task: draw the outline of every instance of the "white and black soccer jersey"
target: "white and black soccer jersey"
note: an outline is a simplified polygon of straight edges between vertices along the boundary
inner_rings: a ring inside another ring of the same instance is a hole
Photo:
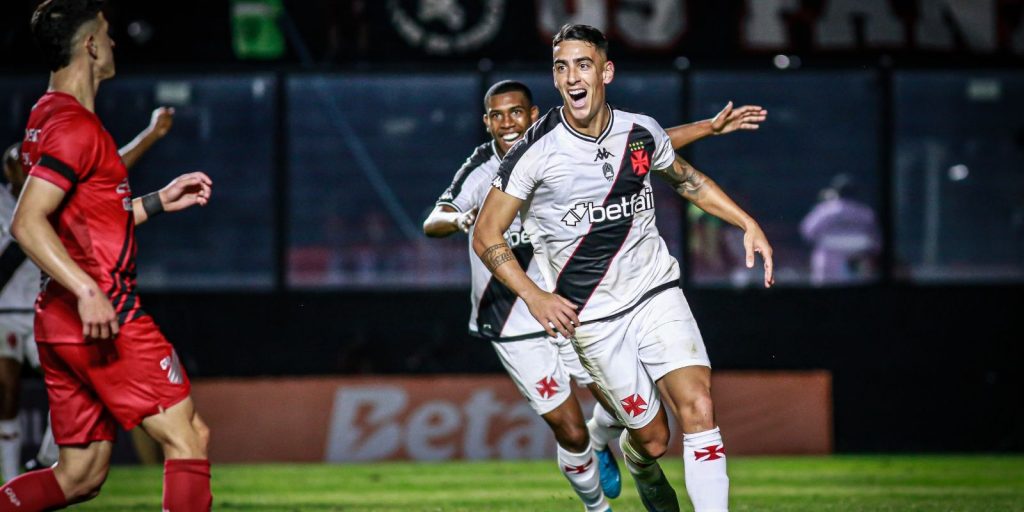
[[[0,185],[0,323],[9,328],[25,332],[32,332],[34,303],[39,291],[40,283],[40,271],[21,249],[11,236],[10,227],[17,199],[4,187]]]
[[[469,326],[470,333],[492,340],[503,341],[544,336],[541,327],[529,312],[524,302],[493,276],[473,250],[471,228],[468,247],[471,270],[472,292],[471,296],[472,308]],[[448,205],[460,212],[465,212],[481,206],[490,190],[501,161],[494,143],[490,142],[478,146],[470,157],[457,172],[451,185],[437,201],[437,205]],[[518,219],[509,227],[504,236],[517,261],[535,283],[543,286],[543,280],[533,248]]]
[[[569,127],[560,107],[551,110],[528,130],[524,138],[510,149],[493,184],[505,192],[524,201],[520,214],[526,230],[543,257],[542,273],[547,281],[547,288],[575,303],[581,321],[595,321],[623,313],[657,293],[678,285],[680,274],[677,261],[671,256],[656,227],[650,170],[670,167],[675,157],[669,136],[653,118],[610,108],[610,122],[602,134],[594,139]]]

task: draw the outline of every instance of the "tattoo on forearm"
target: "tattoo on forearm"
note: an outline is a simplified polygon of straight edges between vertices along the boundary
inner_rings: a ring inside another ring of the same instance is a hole
[[[665,178],[680,195],[687,199],[692,201],[700,198],[708,180],[707,176],[696,169],[682,158],[677,156],[675,161],[672,166],[661,171],[661,175]]]
[[[489,270],[490,270],[493,274],[498,266],[514,259],[514,255],[505,242],[489,246],[482,255],[482,259]]]
[[[703,190],[707,180],[707,177],[699,171],[687,165],[689,172],[685,180],[680,184],[678,189],[683,196],[689,199],[694,199],[699,198]]]

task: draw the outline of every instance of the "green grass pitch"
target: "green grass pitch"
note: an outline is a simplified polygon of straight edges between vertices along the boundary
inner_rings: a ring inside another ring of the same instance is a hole
[[[300,511],[578,511],[584,510],[551,460],[510,462],[442,463],[390,463],[339,465],[214,465],[213,487],[215,510]],[[1024,511],[1024,456],[922,456],[732,457],[729,461],[732,511],[976,511],[981,512]],[[80,510],[159,510],[162,478],[161,467],[114,467],[99,498],[81,506]],[[624,474],[623,494],[611,503],[616,512],[643,511],[629,476]],[[682,463],[677,459],[665,459],[662,463],[681,498],[682,510],[691,510],[682,482]]]

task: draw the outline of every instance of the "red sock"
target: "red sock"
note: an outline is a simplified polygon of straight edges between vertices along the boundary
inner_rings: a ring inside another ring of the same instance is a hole
[[[52,469],[46,469],[23,474],[13,479],[0,489],[0,512],[15,511],[35,511],[55,509],[66,505],[66,499]]]
[[[164,478],[163,511],[168,512],[189,512],[210,511],[212,504],[212,495],[210,489],[210,462],[205,459],[170,459],[165,461],[164,468]]]

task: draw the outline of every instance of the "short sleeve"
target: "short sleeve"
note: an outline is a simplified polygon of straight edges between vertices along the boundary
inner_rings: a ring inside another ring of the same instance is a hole
[[[467,160],[456,173],[451,184],[437,200],[435,205],[445,205],[450,206],[460,212],[468,211],[479,205],[481,195],[480,189],[488,184],[494,171],[494,165],[487,166],[487,162],[494,156],[489,147],[481,146]]]
[[[666,169],[672,166],[676,156],[669,136],[665,130],[656,122],[652,122],[650,127],[655,144],[652,161],[652,169]]]
[[[70,191],[87,172],[94,167],[98,145],[97,131],[93,123],[80,116],[68,116],[64,119],[56,118],[47,123],[40,137],[39,144],[39,158],[29,171],[29,175],[53,183],[66,192]]]
[[[531,144],[525,139],[517,143],[511,148],[499,168],[498,174],[492,182],[492,186],[521,200],[526,200],[536,188],[538,183],[537,174],[541,168],[540,154],[540,144]]]

